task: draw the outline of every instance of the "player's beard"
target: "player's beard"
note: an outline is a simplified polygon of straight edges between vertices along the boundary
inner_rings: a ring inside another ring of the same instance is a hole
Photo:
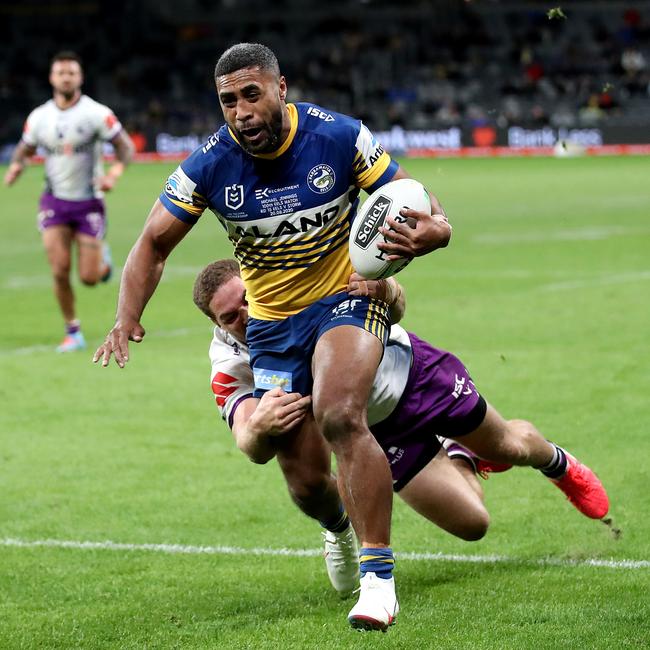
[[[262,154],[271,153],[275,151],[280,147],[281,143],[283,120],[282,106],[278,106],[277,110],[271,114],[269,122],[264,125],[263,129],[267,134],[267,138],[258,145],[250,145],[245,137],[240,137],[240,143],[245,150],[252,154]]]
[[[56,92],[63,100],[67,102],[71,102],[75,97],[77,93],[78,89],[76,88],[72,88],[70,89],[67,88],[63,89],[57,89]]]

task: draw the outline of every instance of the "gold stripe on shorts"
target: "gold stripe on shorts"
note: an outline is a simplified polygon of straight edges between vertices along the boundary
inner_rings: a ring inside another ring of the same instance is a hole
[[[364,323],[364,329],[368,331],[385,343],[385,340],[389,325],[388,311],[388,307],[385,302],[372,298],[367,311],[366,319]]]

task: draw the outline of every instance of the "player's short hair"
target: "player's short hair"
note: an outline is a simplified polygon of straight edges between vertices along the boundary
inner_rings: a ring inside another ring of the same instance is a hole
[[[66,61],[74,61],[78,63],[81,69],[83,67],[82,60],[80,56],[75,52],[70,50],[65,50],[57,53],[53,56],[50,63],[50,68],[55,62]]]
[[[239,43],[232,46],[221,55],[216,65],[214,74],[215,80],[219,77],[236,71],[242,69],[252,67],[259,67],[260,70],[267,71],[280,75],[280,67],[276,56],[272,50],[263,44],[257,43]]]
[[[214,294],[221,286],[234,277],[240,277],[240,270],[237,261],[233,259],[222,259],[214,262],[205,267],[199,274],[195,281],[193,291],[193,300],[196,306],[214,322],[214,316],[210,310],[209,304]]]

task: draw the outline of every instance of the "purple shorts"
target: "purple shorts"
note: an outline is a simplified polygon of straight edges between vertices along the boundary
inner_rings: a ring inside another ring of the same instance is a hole
[[[41,232],[49,227],[63,225],[70,227],[76,232],[86,234],[103,241],[105,235],[106,225],[105,209],[103,200],[95,198],[86,200],[72,201],[57,198],[48,193],[44,193],[41,197],[39,205],[38,222],[38,227]]]
[[[394,490],[399,491],[438,453],[441,444],[436,436],[458,436],[470,433],[482,423],[487,407],[485,400],[478,392],[468,372],[461,361],[451,353],[436,348],[409,332],[413,353],[412,365],[404,392],[397,406],[388,418],[370,428],[386,455],[391,468]]]

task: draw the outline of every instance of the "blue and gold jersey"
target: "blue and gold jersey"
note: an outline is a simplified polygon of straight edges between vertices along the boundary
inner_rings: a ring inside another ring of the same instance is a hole
[[[360,187],[370,193],[393,178],[398,166],[360,121],[305,103],[287,105],[291,122],[289,137],[275,153],[252,156],[243,149],[230,129],[225,125],[181,164],[169,178],[159,200],[177,218],[193,225],[208,207],[223,225],[233,245],[247,291],[250,316],[265,320],[280,320],[298,312],[320,299],[346,289],[351,269],[348,253],[349,229],[357,207]]]

